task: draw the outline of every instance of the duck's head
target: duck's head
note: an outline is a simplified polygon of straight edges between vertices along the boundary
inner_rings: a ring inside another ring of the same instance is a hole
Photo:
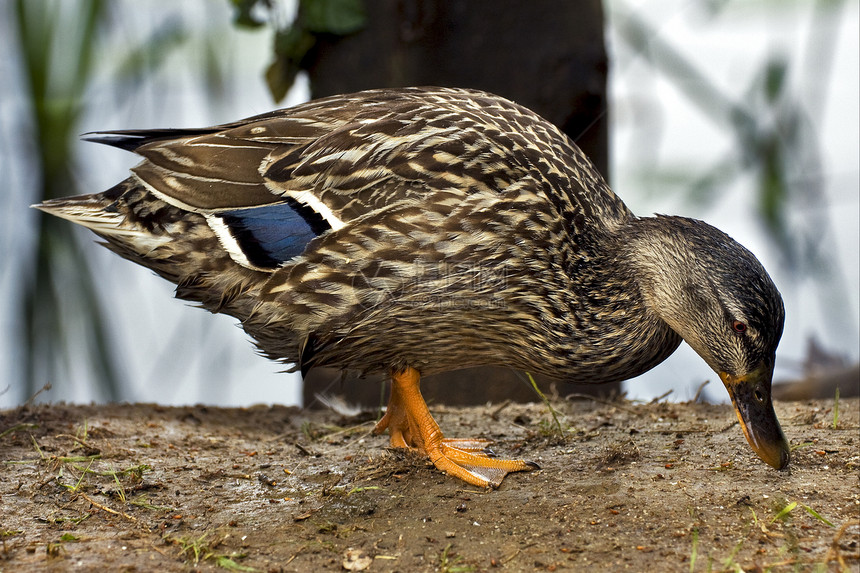
[[[697,352],[719,376],[727,389],[748,442],[761,459],[778,470],[786,467],[789,461],[789,446],[774,412],[771,396],[771,386],[776,350],[784,327],[784,309],[781,296],[773,282],[760,263],[748,250],[719,230],[698,220],[660,216],[637,220],[630,251],[647,304]]]

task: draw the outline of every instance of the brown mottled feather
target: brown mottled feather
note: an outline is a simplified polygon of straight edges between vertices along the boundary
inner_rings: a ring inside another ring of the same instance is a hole
[[[777,290],[753,256],[722,233],[698,221],[665,217],[638,220],[619,200],[576,146],[553,126],[520,105],[479,91],[433,88],[407,88],[334,96],[234,123],[198,130],[128,131],[97,135],[94,139],[135,151],[144,159],[130,178],[106,193],[42,204],[42,208],[91,227],[120,255],[151,268],[177,285],[177,296],[238,318],[268,356],[306,368],[321,364],[368,371],[412,366],[425,373],[482,364],[499,364],[577,380],[597,382],[624,379],[647,370],[672,353],[683,335],[714,368],[723,359],[750,362],[775,348],[782,328],[782,307]],[[288,198],[322,213],[332,228],[309,242],[301,254],[270,270],[244,264],[209,224],[219,210],[279,203]],[[763,341],[742,357],[720,324],[705,324],[687,304],[690,285],[717,285],[702,297],[707,310],[721,308],[760,317]],[[723,346],[710,348],[701,329]]]

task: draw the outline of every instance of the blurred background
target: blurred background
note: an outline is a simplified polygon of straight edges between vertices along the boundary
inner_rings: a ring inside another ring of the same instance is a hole
[[[90,232],[27,208],[44,198],[102,191],[124,178],[136,161],[133,154],[77,140],[80,133],[108,129],[207,126],[303,102],[324,88],[319,54],[368,34],[381,18],[361,0],[188,0],[182,1],[0,0],[0,311],[0,409],[22,404],[47,384],[37,401],[138,401],[178,404],[248,405],[255,403],[300,404],[301,382],[297,375],[279,373],[284,367],[259,357],[233,318],[210,315],[173,298],[173,285],[97,246]],[[548,17],[592,30],[583,52],[595,62],[589,72],[607,80],[608,92],[592,84],[583,103],[595,107],[593,121],[571,134],[582,144],[602,146],[608,154],[595,160],[608,175],[612,187],[636,214],[669,213],[704,219],[731,235],[759,256],[783,294],[788,318],[776,365],[775,381],[807,381],[830,397],[835,379],[845,395],[860,386],[857,365],[860,349],[860,1],[691,0],[661,1],[605,0],[577,20],[569,7]],[[669,360],[623,387],[629,398],[648,400],[671,391],[670,400],[692,400],[703,381],[712,380],[701,397],[716,402],[728,400],[719,380],[685,344]],[[428,24],[430,0],[403,0],[369,4],[390,6],[402,25],[394,29],[400,42],[412,42]],[[501,31],[497,39],[528,56],[532,43]],[[472,19],[481,19],[480,10],[502,11],[503,3],[469,2]],[[501,77],[514,71],[489,59],[487,64]],[[444,65],[430,56],[425,67]],[[379,82],[368,72],[360,79]]]

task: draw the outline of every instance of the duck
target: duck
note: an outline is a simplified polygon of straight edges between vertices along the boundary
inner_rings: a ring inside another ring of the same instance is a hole
[[[771,388],[775,354],[784,326],[784,305],[777,287],[755,256],[728,235],[703,221],[679,216],[634,216],[572,140],[539,115],[505,98],[473,89],[412,87],[372,90],[328,97],[214,127],[106,131],[87,134],[85,139],[133,152],[142,159],[126,179],[104,192],[45,201],[33,207],[92,229],[107,248],[176,284],[176,297],[236,318],[264,355],[303,373],[320,366],[390,375],[390,399],[374,431],[388,432],[391,447],[416,450],[441,471],[478,487],[498,487],[509,473],[537,469],[535,462],[497,457],[483,438],[446,438],[420,394],[420,376],[467,367],[497,365],[577,382],[602,383],[631,379],[667,359],[684,340],[718,374],[729,394],[742,431],[755,454],[776,470],[789,465],[789,447],[773,408]]]

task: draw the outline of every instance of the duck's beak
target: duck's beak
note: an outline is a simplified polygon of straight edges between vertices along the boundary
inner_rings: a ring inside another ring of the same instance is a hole
[[[774,411],[771,396],[771,385],[773,369],[773,361],[763,361],[753,370],[745,374],[733,375],[723,372],[718,373],[728,391],[733,403],[738,419],[749,444],[761,459],[776,469],[782,469],[788,465],[790,458],[789,446]]]

